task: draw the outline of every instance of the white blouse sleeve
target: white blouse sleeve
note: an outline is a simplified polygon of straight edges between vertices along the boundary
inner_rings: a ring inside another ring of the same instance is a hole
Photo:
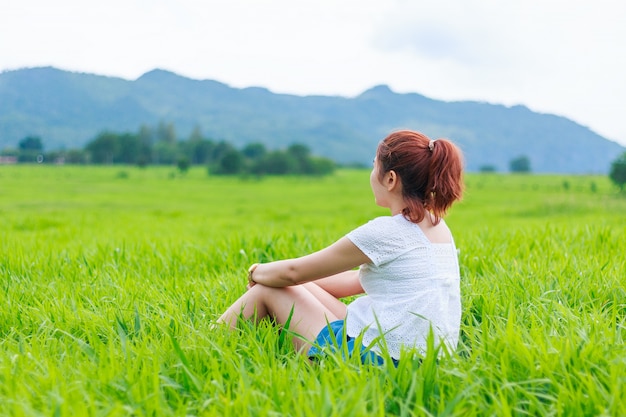
[[[359,227],[350,232],[345,236],[352,242],[371,260],[374,265],[378,266],[396,258],[402,252],[406,242],[403,236],[394,235],[394,231],[397,227],[397,223],[390,217],[378,217]]]

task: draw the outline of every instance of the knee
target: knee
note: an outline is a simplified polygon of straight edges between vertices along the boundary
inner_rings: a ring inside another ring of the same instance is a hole
[[[266,286],[262,284],[256,284],[247,291],[258,297],[271,296],[275,296],[276,294],[288,292],[290,287],[274,287]]]
[[[286,296],[290,298],[296,298],[305,289],[301,285],[282,287],[273,287],[265,286],[261,284],[255,284],[249,291],[253,291],[255,298],[260,299],[272,299],[283,298]]]

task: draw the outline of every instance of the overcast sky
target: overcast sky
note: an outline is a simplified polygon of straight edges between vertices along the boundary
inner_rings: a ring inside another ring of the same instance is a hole
[[[536,111],[566,116],[614,141],[626,146],[626,2],[618,0],[343,0],[102,0],[2,0],[0,7],[0,71],[50,65],[63,69],[133,79],[154,68],[166,69],[191,78],[217,80],[234,87],[263,86],[277,93],[354,96],[373,86],[384,83],[397,93],[416,92],[438,100],[475,100],[507,105],[522,104]]]

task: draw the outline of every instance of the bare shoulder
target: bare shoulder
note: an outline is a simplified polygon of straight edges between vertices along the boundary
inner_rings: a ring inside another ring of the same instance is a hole
[[[434,225],[432,217],[428,216],[422,221],[418,225],[431,243],[452,243],[452,237],[451,232],[446,223],[442,220],[436,225]]]

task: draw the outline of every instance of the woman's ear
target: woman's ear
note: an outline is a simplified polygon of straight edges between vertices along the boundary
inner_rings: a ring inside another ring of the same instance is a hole
[[[399,178],[395,172],[394,170],[391,170],[386,173],[386,176],[384,180],[384,184],[386,187],[388,191],[393,191],[398,186],[399,182]]]

